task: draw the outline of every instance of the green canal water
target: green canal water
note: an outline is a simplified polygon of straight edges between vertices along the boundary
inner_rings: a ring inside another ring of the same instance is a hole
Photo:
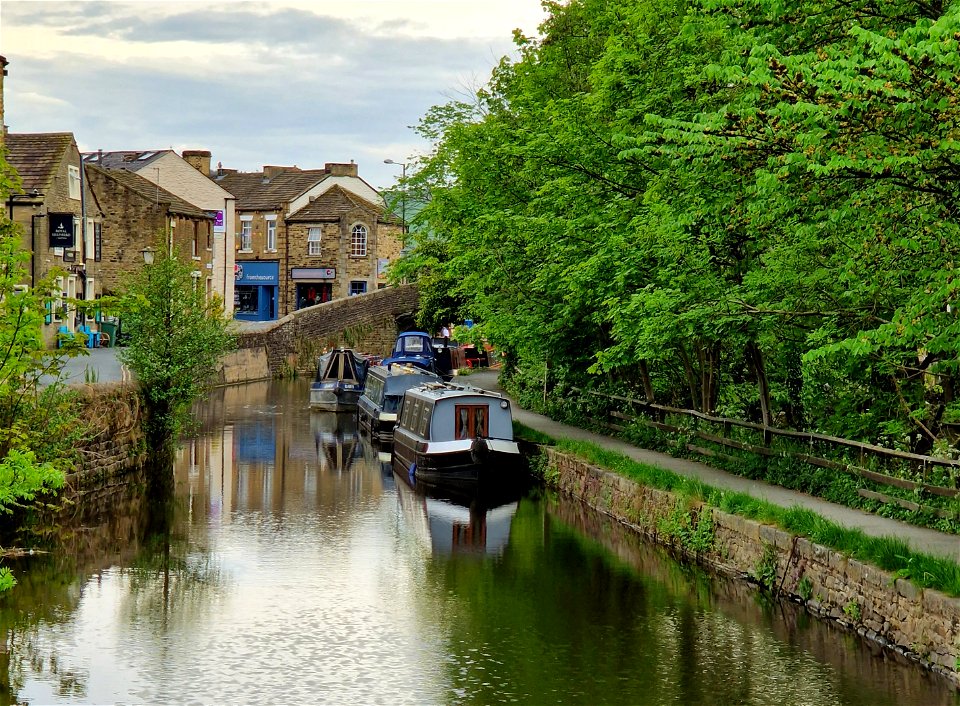
[[[569,501],[533,491],[472,506],[420,494],[390,472],[385,454],[357,435],[352,419],[309,412],[305,382],[256,384],[217,391],[199,411],[202,424],[196,436],[184,443],[174,463],[175,490],[169,503],[148,498],[140,481],[101,490],[77,506],[57,537],[43,540],[57,551],[16,563],[20,586],[0,602],[0,625],[6,649],[0,654],[0,703],[350,704],[674,704],[801,705],[959,704],[958,696],[942,681],[828,625],[811,620],[794,606],[762,601],[750,587],[684,566],[607,519]]]

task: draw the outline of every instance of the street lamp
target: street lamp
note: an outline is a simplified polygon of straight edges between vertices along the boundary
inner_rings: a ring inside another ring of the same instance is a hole
[[[155,255],[155,251],[152,247],[148,246],[141,250],[144,262],[148,266],[154,264]]]
[[[397,162],[389,158],[384,160],[384,164],[397,165],[402,166],[402,176],[401,181],[403,184],[403,188],[401,192],[401,211],[402,229],[403,233],[407,233],[407,228],[405,215],[406,205],[406,187],[405,183],[408,164],[409,163]]]

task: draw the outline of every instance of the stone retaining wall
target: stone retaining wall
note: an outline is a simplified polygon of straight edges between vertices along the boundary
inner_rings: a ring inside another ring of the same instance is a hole
[[[76,470],[67,476],[67,483],[73,487],[106,482],[127,474],[147,462],[148,456],[144,432],[145,410],[142,399],[135,384],[127,383],[102,383],[77,387],[82,399],[85,417],[97,420],[95,435],[79,447],[81,460]]]
[[[724,573],[750,579],[761,572],[763,565],[774,569],[780,594],[805,605],[812,614],[831,620],[946,677],[960,689],[960,600],[931,589],[921,589],[910,582],[783,530],[693,502],[681,510],[694,516],[709,511],[713,526],[712,548],[694,558]],[[692,550],[664,535],[664,529],[683,501],[674,494],[650,488],[566,454],[547,449],[550,484],[686,555],[694,556]]]

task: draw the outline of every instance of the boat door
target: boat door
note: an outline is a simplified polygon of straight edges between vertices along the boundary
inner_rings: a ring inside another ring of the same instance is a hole
[[[485,438],[489,436],[489,410],[487,404],[456,404],[455,409],[455,439]]]

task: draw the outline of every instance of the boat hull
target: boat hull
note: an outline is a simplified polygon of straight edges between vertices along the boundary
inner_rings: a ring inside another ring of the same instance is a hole
[[[351,389],[340,383],[333,384],[329,383],[315,383],[311,386],[310,395],[310,408],[319,411],[344,412],[352,412],[357,410],[358,402],[361,392],[360,386],[352,386],[357,389]]]
[[[427,442],[412,436],[403,429],[397,429],[394,434],[393,445],[393,466],[396,473],[415,478],[417,483],[441,486],[447,485],[464,486],[515,479],[520,471],[521,457],[517,444],[511,441],[492,439],[439,442]]]

